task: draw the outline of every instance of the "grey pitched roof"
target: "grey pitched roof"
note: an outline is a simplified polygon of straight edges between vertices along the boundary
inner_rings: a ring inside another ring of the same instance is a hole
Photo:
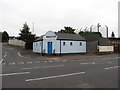
[[[74,34],[62,33],[54,33],[57,35],[57,39],[60,40],[85,40],[82,36],[78,34]]]
[[[39,41],[43,40],[43,36],[45,35],[43,35],[41,36],[34,41]]]
[[[55,33],[57,36],[57,40],[79,40],[77,41],[81,40],[85,40],[82,36],[78,34],[74,34],[62,33],[56,33],[55,31]],[[45,35],[42,35],[42,36],[35,40],[35,41],[39,41],[43,40],[43,36]]]

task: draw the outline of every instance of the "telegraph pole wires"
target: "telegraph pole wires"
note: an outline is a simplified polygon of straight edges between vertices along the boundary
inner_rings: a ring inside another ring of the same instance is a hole
[[[92,32],[92,30],[93,24],[90,28],[90,32]]]

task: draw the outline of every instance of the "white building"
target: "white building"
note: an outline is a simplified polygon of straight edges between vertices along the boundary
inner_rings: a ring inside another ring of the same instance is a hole
[[[13,38],[14,39],[9,39],[9,42],[7,42],[11,45],[19,46],[24,47],[25,47],[25,42],[24,41]]]
[[[73,34],[61,33],[55,33],[52,31],[48,31],[47,33],[39,38],[34,42],[33,43],[33,52],[39,53],[54,54],[61,54],[59,55],[63,54],[76,53],[86,53],[86,40],[84,38],[77,34]]]

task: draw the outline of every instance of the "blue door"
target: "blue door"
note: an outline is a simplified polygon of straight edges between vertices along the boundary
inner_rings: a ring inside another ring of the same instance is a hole
[[[52,52],[52,42],[48,42],[48,53],[51,54]]]

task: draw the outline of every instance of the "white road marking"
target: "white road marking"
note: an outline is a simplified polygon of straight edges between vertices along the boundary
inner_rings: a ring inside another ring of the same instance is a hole
[[[66,62],[68,60],[61,60],[61,62]]]
[[[11,49],[15,49],[13,48],[8,48]]]
[[[101,60],[105,61],[106,60],[116,60],[117,59],[117,61],[120,57],[116,57],[118,58],[106,58],[107,59],[103,58],[99,60]]]
[[[37,69],[41,67],[33,67],[31,68],[20,68],[23,69]]]
[[[7,52],[4,53],[7,54]]]
[[[18,64],[24,64],[24,62],[18,62]]]
[[[108,62],[111,64],[113,62]]]
[[[82,64],[90,64],[88,63],[79,63]]]
[[[40,63],[40,61],[36,61],[33,63]]]
[[[63,67],[65,65],[57,65],[53,66],[45,66],[37,67],[25,68],[20,68],[23,69],[33,69],[44,68],[48,68],[59,67]]]
[[[5,65],[7,63],[2,63],[2,65]]]
[[[46,63],[49,61],[44,61]]]
[[[120,57],[116,57],[118,58],[107,58],[109,59],[103,58],[98,59],[104,61],[111,60],[119,59]],[[79,61],[77,62],[82,61],[86,61],[90,60],[97,61],[92,59],[88,58],[90,59],[78,60],[71,60],[74,61]]]
[[[86,72],[76,72],[78,73],[73,73],[61,75],[53,76],[46,77],[33,79],[29,79],[25,80],[26,82],[31,81],[41,80],[50,79],[63,77],[71,76],[75,75],[84,74]]]
[[[61,60],[65,62],[68,60]]]
[[[5,76],[16,75],[29,74],[31,73],[29,72],[22,72],[18,73],[12,73],[4,74],[0,74],[0,76]]]
[[[48,62],[52,62],[54,61],[50,61]]]
[[[23,56],[19,53],[21,52],[18,52],[18,56],[22,57],[23,58],[27,58]]]
[[[91,63],[94,64],[95,64],[95,62]]]
[[[32,64],[32,62],[25,62],[28,64]]]
[[[112,67],[104,68],[106,70],[110,69],[119,68],[120,66],[116,66]]]
[[[4,59],[3,58],[0,62],[1,63],[2,63]]]
[[[55,62],[60,62],[60,60],[55,60]]]
[[[47,68],[58,67],[63,67],[65,65],[56,65],[54,66],[43,66],[40,68]]]
[[[13,63],[9,63],[9,65],[15,65],[15,62],[11,62]]]
[[[95,64],[95,62],[91,62],[89,63],[79,63],[82,64]]]
[[[98,62],[91,62],[89,63],[79,63],[82,64],[105,64],[105,61],[104,63]],[[111,64],[113,62],[107,62]]]
[[[7,55],[4,55],[5,58]]]

